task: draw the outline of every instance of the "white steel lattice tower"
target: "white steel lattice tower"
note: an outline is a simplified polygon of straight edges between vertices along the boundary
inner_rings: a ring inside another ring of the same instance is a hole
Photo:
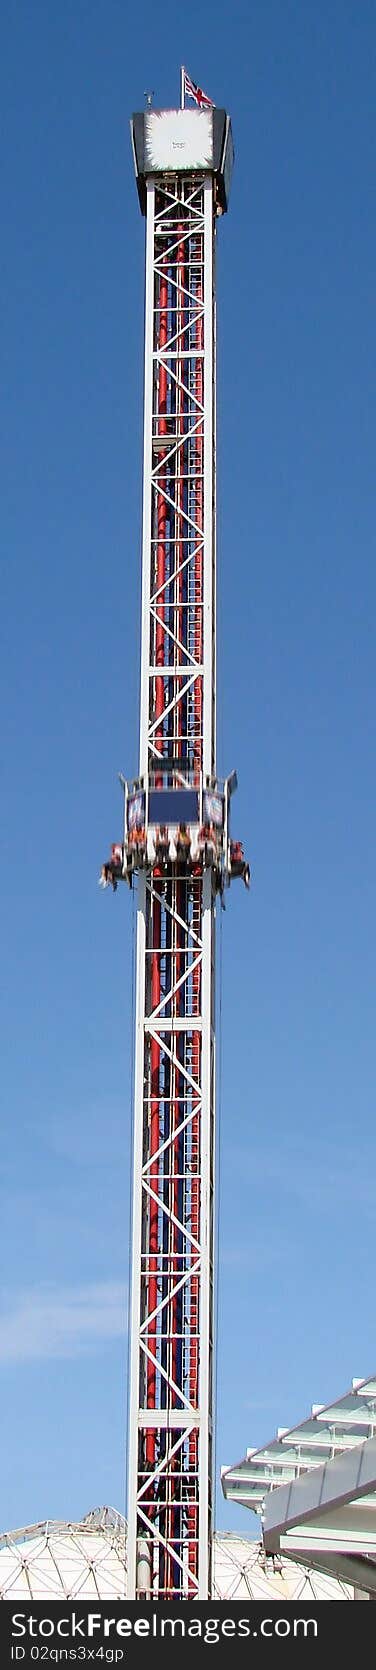
[[[233,875],[250,876],[240,843],[229,839],[229,808],[236,777],[217,779],[215,751],[215,313],[214,258],[216,220],[227,208],[232,161],[231,126],[225,111],[213,110],[147,111],[133,118],[131,127],[140,205],[146,216],[146,262],[140,758],[138,779],[125,783],[124,836],[101,871],[103,883],[137,882],[137,937],[130,1406],[128,1465],[128,1598],[211,1597],[213,1379],[213,1279],[215,1107],[215,902]]]

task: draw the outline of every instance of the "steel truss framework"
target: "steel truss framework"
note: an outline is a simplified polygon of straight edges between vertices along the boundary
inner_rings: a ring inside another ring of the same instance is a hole
[[[128,1531],[129,1596],[189,1597],[210,1595],[212,1484],[214,1084],[214,890],[211,868],[172,863],[139,872],[137,914],[137,969]],[[214,231],[213,176],[193,173],[147,180],[142,634],[140,776],[158,790],[194,787],[215,772],[215,351],[213,271]]]

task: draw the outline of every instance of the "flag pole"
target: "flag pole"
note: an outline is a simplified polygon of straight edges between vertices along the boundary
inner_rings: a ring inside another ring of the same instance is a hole
[[[185,107],[185,67],[181,65],[180,76],[180,107],[183,111]]]

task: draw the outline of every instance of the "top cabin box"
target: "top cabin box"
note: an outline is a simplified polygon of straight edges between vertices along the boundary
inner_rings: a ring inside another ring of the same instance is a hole
[[[225,110],[214,107],[209,110],[175,110],[159,111],[149,110],[134,114],[131,120],[131,133],[139,198],[142,213],[146,214],[146,182],[148,177],[192,171],[214,173],[216,191],[215,196],[217,215],[227,212],[234,154],[230,119]]]

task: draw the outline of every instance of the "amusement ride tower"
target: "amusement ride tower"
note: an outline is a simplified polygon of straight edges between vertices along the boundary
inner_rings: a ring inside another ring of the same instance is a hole
[[[215,1060],[215,922],[217,902],[235,874],[250,879],[241,844],[230,837],[230,804],[237,774],[221,781],[216,772],[216,645],[215,622],[216,564],[215,427],[216,395],[214,254],[217,218],[227,211],[233,154],[230,119],[221,108],[146,110],[132,118],[131,129],[139,200],[146,224],[141,690],[139,776],[124,783],[124,834],[101,871],[103,884],[137,883],[137,919],[130,1397],[128,1465],[128,1598],[209,1599],[211,1591],[214,1266]]]

